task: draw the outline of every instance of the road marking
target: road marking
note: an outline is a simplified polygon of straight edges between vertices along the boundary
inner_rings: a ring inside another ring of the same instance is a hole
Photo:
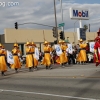
[[[32,92],[23,91],[11,90],[0,89],[1,92],[13,92],[18,93],[31,94],[41,95],[48,96],[56,97],[67,98],[74,99],[78,99],[81,100],[79,99],[84,100],[96,100],[98,99],[88,98],[76,97],[72,96],[60,95],[52,94],[44,93]]]

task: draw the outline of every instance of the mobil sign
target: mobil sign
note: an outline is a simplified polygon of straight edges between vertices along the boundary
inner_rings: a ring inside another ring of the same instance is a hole
[[[86,20],[90,19],[89,18],[89,11],[87,9],[77,8],[70,8],[70,18],[73,19]]]

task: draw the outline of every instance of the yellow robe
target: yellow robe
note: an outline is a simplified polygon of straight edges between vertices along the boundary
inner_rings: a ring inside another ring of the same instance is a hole
[[[33,63],[34,67],[37,67],[38,65],[38,60],[34,58],[35,54],[34,56],[35,50],[34,46],[33,48],[32,46],[31,51],[33,59]]]
[[[21,68],[21,64],[18,56],[18,49],[15,49],[15,47],[12,51],[14,62],[15,63],[11,65],[12,70],[13,69],[18,68],[16,69]]]
[[[26,67],[29,67],[27,68],[32,67],[33,67],[33,59],[31,51],[31,48],[27,47],[26,48]]]
[[[85,44],[79,44],[81,50],[80,51],[78,55],[77,60],[78,61],[82,62],[83,60],[83,62],[87,61],[86,50],[85,51],[87,44],[83,43]]]
[[[61,64],[65,63],[66,58],[64,61],[64,55],[65,57],[64,52],[62,52],[62,53],[58,58],[56,61],[56,62]],[[63,45],[60,46],[62,50],[64,49]]]
[[[44,57],[42,63],[43,65],[50,66],[51,64],[51,59],[50,52],[51,50],[49,46],[45,47],[47,46],[44,46]],[[46,53],[47,52],[49,53]]]
[[[3,72],[7,71],[7,67],[5,58],[6,54],[6,51],[0,50],[0,71],[4,71]]]
[[[22,55],[22,53],[20,49],[18,49],[18,53],[19,53],[21,57]],[[22,66],[22,62],[20,61],[21,66]]]
[[[68,62],[68,58],[66,53],[66,49],[69,48],[65,45],[62,45],[62,49],[64,54],[63,57],[64,55],[64,63]]]

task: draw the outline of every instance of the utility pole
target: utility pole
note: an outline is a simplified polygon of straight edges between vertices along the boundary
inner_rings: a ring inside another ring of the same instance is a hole
[[[62,22],[63,24],[63,13],[62,4],[62,0],[60,0],[61,9],[60,7],[61,11],[61,16]],[[61,27],[63,33],[64,35],[64,26]],[[64,37],[65,39],[65,34]]]
[[[57,36],[56,34],[57,38],[57,43],[58,41],[58,31],[57,24],[56,11],[56,7],[55,0],[54,1],[54,10],[55,18],[55,22],[56,32]]]
[[[89,25],[89,33],[90,31],[90,23]]]

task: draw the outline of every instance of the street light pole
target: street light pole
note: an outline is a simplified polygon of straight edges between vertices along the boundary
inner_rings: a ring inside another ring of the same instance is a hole
[[[74,42],[76,42],[75,35],[76,37],[75,32],[75,25],[78,20],[77,19],[74,23]]]
[[[63,21],[63,13],[62,4],[62,0],[60,0],[61,9],[61,13],[62,23]]]
[[[58,31],[57,24],[56,11],[56,7],[55,0],[54,1],[54,9],[55,19],[55,23],[56,31],[57,41],[58,43]]]

